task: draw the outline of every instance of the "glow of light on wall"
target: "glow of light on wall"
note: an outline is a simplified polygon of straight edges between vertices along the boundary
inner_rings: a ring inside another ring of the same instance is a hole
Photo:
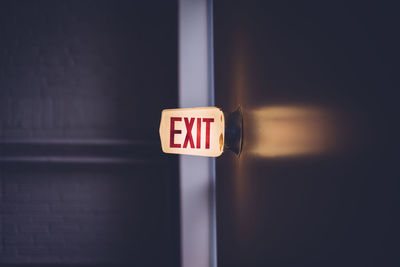
[[[283,157],[311,155],[326,153],[334,150],[340,137],[338,133],[338,127],[334,114],[327,109],[303,106],[272,106],[268,107],[263,107],[249,111],[249,116],[251,121],[247,128],[249,133],[247,137],[247,152],[252,155],[263,157]]]

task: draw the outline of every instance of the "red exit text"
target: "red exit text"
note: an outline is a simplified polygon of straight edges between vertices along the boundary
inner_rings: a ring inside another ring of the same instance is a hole
[[[210,125],[214,122],[214,118],[193,118],[183,117],[184,123],[185,123],[186,133],[185,139],[182,147],[186,149],[189,143],[191,148],[201,149],[201,131],[202,123],[205,123],[205,148],[208,149],[210,148]],[[175,135],[183,133],[181,130],[175,128],[175,122],[182,121],[182,117],[171,117],[170,126],[170,148],[181,148],[181,144],[175,143]],[[196,142],[196,146],[195,146],[192,133],[192,129],[195,122],[195,120],[197,125]]]

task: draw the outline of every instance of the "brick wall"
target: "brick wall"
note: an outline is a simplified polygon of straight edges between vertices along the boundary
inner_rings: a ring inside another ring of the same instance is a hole
[[[177,266],[179,262],[179,235],[177,158],[161,155],[157,129],[161,109],[176,106],[177,95],[176,70],[176,2],[152,1],[141,3],[134,1],[1,1],[0,6],[0,233],[0,264],[98,264],[142,266]]]
[[[121,171],[121,166],[95,171],[89,166],[82,167],[70,166],[66,169],[60,166],[44,170],[36,166],[24,171],[7,167],[7,176],[2,178],[3,191],[1,208],[2,214],[2,246],[1,263],[102,263],[157,262],[158,264],[171,262],[171,257],[161,250],[174,254],[170,248],[173,244],[171,238],[166,238],[172,228],[168,225],[170,216],[165,208],[171,197],[166,190],[169,180],[162,181],[157,175],[159,171],[152,171],[147,168],[127,167]],[[160,258],[148,258],[153,252],[158,254]],[[168,172],[169,168],[162,164],[158,167]],[[139,189],[147,194],[134,192]]]

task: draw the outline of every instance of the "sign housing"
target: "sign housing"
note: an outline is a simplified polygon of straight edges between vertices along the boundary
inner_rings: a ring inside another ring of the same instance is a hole
[[[224,115],[221,109],[214,107],[203,107],[199,108],[166,109],[162,111],[160,126],[159,130],[162,147],[163,152],[168,153],[193,155],[213,157],[217,157],[221,155],[224,149],[225,127],[225,120]]]

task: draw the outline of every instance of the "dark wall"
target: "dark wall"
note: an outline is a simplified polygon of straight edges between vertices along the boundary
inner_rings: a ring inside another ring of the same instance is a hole
[[[0,5],[0,205],[0,264],[118,264],[128,264],[132,266],[177,266],[179,262],[179,240],[178,163],[175,157],[161,155],[158,133],[160,110],[177,105],[177,2],[167,1],[2,1]]]
[[[216,105],[228,112],[241,105],[244,113],[244,150],[239,159],[227,151],[217,161],[217,221],[219,266],[398,266],[399,185],[398,158],[398,87],[399,38],[397,32],[400,24],[395,5],[363,3],[348,1],[342,3],[321,1],[309,2],[296,1],[273,3],[269,1],[233,1],[215,0],[214,5],[215,70]]]

